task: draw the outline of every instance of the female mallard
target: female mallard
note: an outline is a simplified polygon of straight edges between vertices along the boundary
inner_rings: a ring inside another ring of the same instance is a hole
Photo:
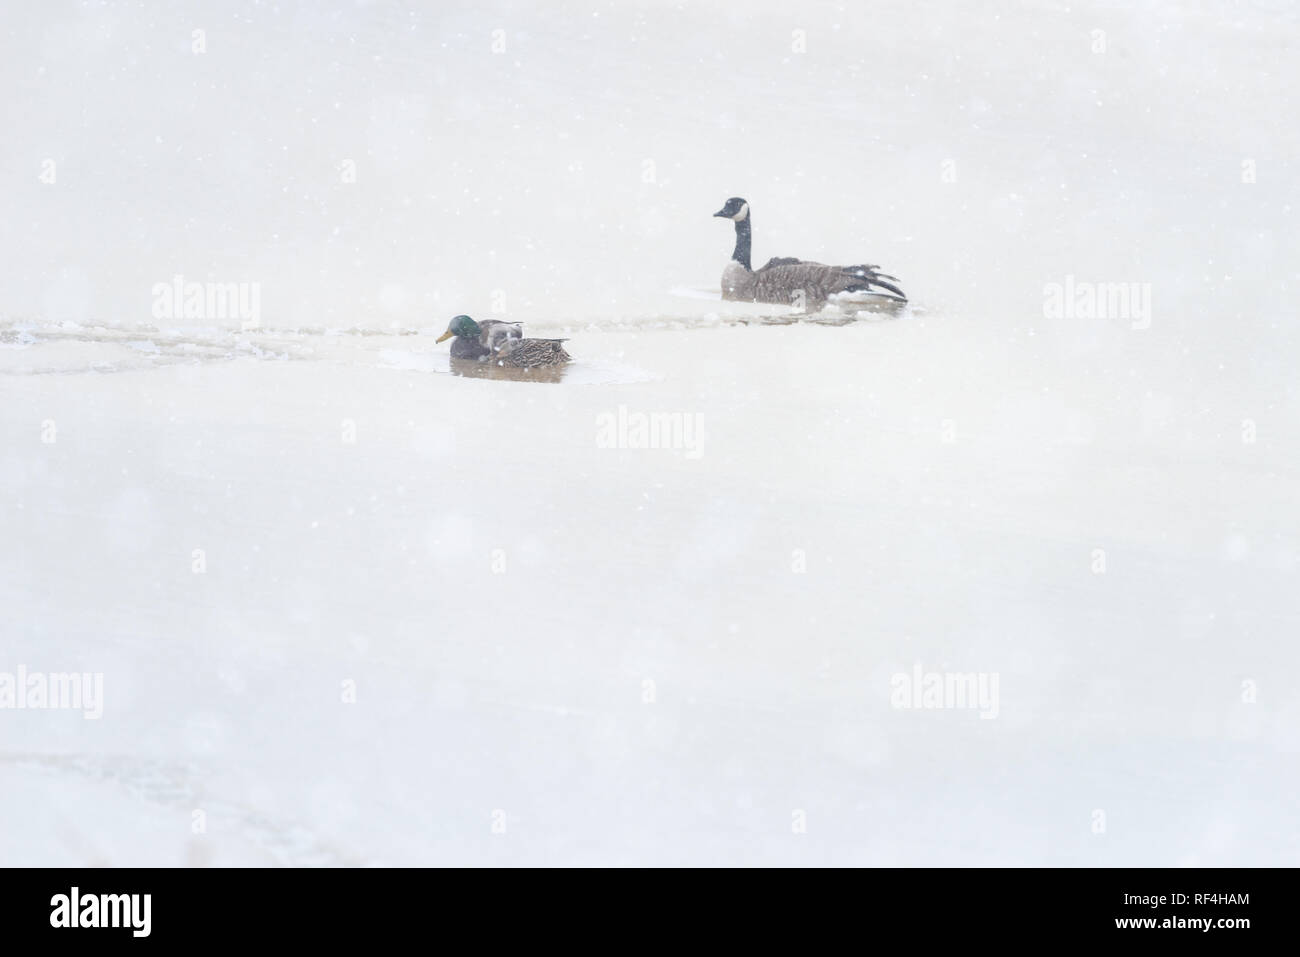
[[[452,358],[491,362],[504,367],[525,368],[560,365],[572,359],[562,345],[563,339],[523,339],[521,324],[494,320],[477,322],[467,315],[459,315],[452,319],[446,332],[435,341],[440,343],[454,336],[450,354]]]

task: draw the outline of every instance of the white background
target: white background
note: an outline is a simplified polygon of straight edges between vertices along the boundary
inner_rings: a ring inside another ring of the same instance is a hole
[[[0,669],[103,672],[105,716],[0,709],[0,862],[18,864],[1295,864],[1300,540],[1296,325],[1297,15],[1291,3],[759,3],[734,4],[9,4],[0,14],[0,603]],[[732,194],[752,202],[757,262],[774,255],[878,264],[901,277],[915,307],[907,317],[843,327],[742,325],[710,298],[731,247],[731,225],[709,217]],[[456,312],[488,317],[495,304],[539,334],[568,335],[575,365],[559,385],[455,378],[434,338]],[[890,678],[923,668],[999,675],[999,715],[891,708]],[[263,330],[241,335],[237,318],[155,318],[151,289],[178,274],[199,282],[257,282]],[[1043,288],[1067,278],[1150,284],[1150,328],[1122,319],[1047,318]],[[596,422],[619,410],[699,416],[701,450],[600,448]]]

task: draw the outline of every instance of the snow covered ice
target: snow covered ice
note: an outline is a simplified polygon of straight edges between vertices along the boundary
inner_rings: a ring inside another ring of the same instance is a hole
[[[8,5],[0,13],[4,129],[0,309],[0,864],[217,865],[248,864],[1295,865],[1300,757],[1300,466],[1297,379],[1298,13],[1282,2],[757,3],[582,3]],[[901,317],[798,322],[780,307],[720,301],[717,283],[734,238],[712,214],[731,195],[758,209],[754,254],[873,264],[901,278],[912,305]],[[574,361],[555,382],[454,376],[438,336],[457,313],[522,321],[528,335],[565,338]],[[52,688],[101,687],[97,719],[67,698],[4,697],[20,669]]]

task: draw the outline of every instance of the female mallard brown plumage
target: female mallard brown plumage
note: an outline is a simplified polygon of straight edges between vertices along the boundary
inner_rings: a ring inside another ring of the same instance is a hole
[[[500,365],[515,368],[528,368],[559,365],[569,362],[572,358],[563,347],[564,339],[544,339],[520,338],[505,340],[490,360]]]
[[[529,368],[560,365],[572,360],[562,345],[565,339],[523,339],[521,324],[494,320],[477,322],[467,315],[459,315],[452,319],[446,332],[435,341],[440,343],[454,336],[450,354],[453,359],[475,360],[512,368]]]

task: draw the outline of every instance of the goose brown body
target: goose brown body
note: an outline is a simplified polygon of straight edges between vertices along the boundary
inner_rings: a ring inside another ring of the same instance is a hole
[[[904,304],[908,298],[898,285],[896,277],[879,272],[877,266],[864,264],[844,266],[832,265],[790,257],[774,257],[756,271],[751,266],[752,222],[748,202],[735,196],[715,216],[734,220],[736,230],[736,244],[732,258],[722,274],[722,299],[791,305],[801,304],[810,309],[818,309],[839,296],[849,302],[869,296]]]

